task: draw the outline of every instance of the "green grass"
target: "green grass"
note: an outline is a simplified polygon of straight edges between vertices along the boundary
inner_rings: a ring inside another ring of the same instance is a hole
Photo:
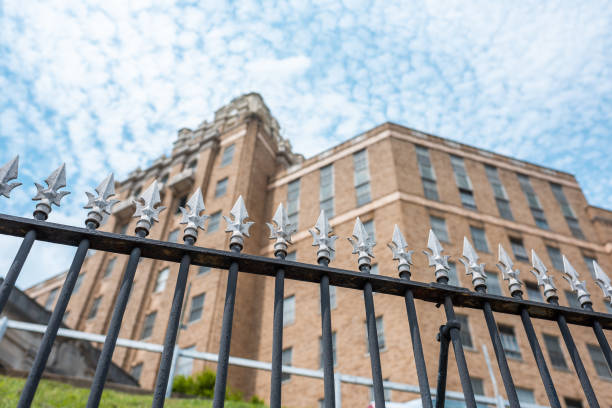
[[[32,406],[41,408],[54,407],[84,407],[87,401],[89,389],[75,387],[64,383],[43,379],[40,383]],[[104,390],[100,407],[110,408],[119,407],[150,407],[152,402],[152,395],[137,395],[108,390]],[[16,406],[26,379],[4,376],[0,376],[0,408],[12,408]],[[200,407],[207,408],[212,406],[212,402],[208,400],[194,399],[179,399],[174,398],[166,400],[165,407],[174,408]],[[254,405],[244,402],[235,402],[227,401],[224,406],[228,408],[261,408],[261,405]]]

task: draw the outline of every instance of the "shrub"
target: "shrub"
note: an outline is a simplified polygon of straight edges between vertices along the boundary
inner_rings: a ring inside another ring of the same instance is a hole
[[[189,376],[189,377],[181,375],[175,377],[173,382],[172,391],[178,393],[186,395],[191,395],[205,398],[212,399],[214,395],[214,390],[216,375],[212,370],[208,369],[198,373],[194,376]],[[241,391],[232,389],[229,387],[226,388],[226,401],[243,401],[243,395]],[[263,401],[257,397],[256,397],[259,404],[259,400],[263,405]]]

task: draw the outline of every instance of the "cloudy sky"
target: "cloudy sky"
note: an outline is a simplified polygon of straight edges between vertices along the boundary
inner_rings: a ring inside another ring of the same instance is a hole
[[[575,174],[592,204],[611,208],[608,198],[612,192],[612,8],[607,1],[413,1],[400,4],[389,1],[295,1],[291,3],[243,0],[231,5],[220,1],[198,2],[52,1],[0,0],[0,164],[17,154],[21,155],[20,179],[25,185],[15,190],[10,201],[0,197],[0,212],[31,217],[34,182],[43,180],[61,161],[66,161],[70,194],[60,209],[54,209],[50,221],[82,225],[86,189],[97,184],[106,172],[113,170],[118,178],[170,150],[178,128],[194,127],[235,96],[252,91],[260,92],[282,126],[282,133],[291,140],[295,150],[309,156],[386,120]],[[25,287],[67,267],[74,249],[35,243],[36,259],[29,259],[18,285]],[[0,237],[0,274],[5,272],[21,240]]]

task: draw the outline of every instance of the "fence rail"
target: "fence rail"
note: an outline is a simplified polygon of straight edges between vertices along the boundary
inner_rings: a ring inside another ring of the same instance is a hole
[[[95,249],[129,256],[91,388],[87,408],[98,407],[140,257],[169,261],[180,264],[154,396],[153,407],[163,407],[175,350],[175,344],[189,266],[198,265],[227,270],[227,284],[220,338],[213,408],[224,407],[238,272],[275,277],[275,289],[270,400],[273,408],[280,408],[282,363],[282,303],[285,279],[320,284],[325,408],[334,408],[336,403],[329,293],[329,284],[363,292],[374,399],[377,408],[385,408],[385,401],[373,296],[374,292],[404,297],[411,336],[422,407],[433,408],[414,299],[444,306],[446,320],[439,331],[440,346],[436,408],[444,407],[449,348],[452,344],[466,407],[476,408],[479,397],[475,395],[460,335],[462,327],[455,314],[455,307],[480,308],[483,312],[510,407],[518,408],[520,404],[493,312],[520,316],[551,406],[560,408],[560,402],[532,324],[532,319],[556,321],[590,408],[600,407],[571,333],[567,324],[592,327],[607,363],[612,371],[612,354],[603,330],[612,330],[612,315],[595,312],[586,286],[564,256],[564,275],[582,308],[578,309],[559,306],[557,290],[544,264],[532,249],[532,273],[536,276],[547,303],[522,300],[522,284],[510,258],[500,244],[498,266],[509,285],[511,298],[487,293],[486,274],[477,254],[468,239],[464,238],[461,261],[472,280],[474,291],[449,285],[449,259],[434,232],[430,229],[426,253],[436,279],[435,284],[411,281],[412,254],[397,224],[390,245],[400,278],[370,274],[375,241],[369,236],[363,223],[357,217],[350,242],[357,257],[358,272],[328,267],[335,251],[335,237],[323,209],[311,233],[317,248],[317,265],[294,262],[285,259],[295,229],[281,203],[269,225],[275,258],[240,253],[251,224],[241,195],[225,220],[230,237],[230,251],[195,247],[199,229],[204,229],[206,217],[201,190],[197,189],[181,210],[185,244],[157,241],[146,238],[162,210],[159,186],[156,180],[135,201],[136,237],[96,231],[105,215],[112,213],[114,182],[112,173],[96,189],[98,195],[88,194],[86,229],[46,222],[51,209],[66,195],[65,164],[46,178],[47,189],[37,184],[36,206],[33,220],[0,214],[0,233],[25,238],[0,288],[0,313],[3,308],[35,240],[78,247],[21,396],[19,407],[30,407],[88,249]],[[0,194],[7,196],[16,185],[7,182],[17,177],[17,158],[0,168]],[[593,260],[596,281],[608,301],[612,302],[611,280]]]

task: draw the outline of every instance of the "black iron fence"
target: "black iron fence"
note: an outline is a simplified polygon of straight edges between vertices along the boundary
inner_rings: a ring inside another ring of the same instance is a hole
[[[105,212],[109,215],[113,202],[109,198],[114,194],[112,174],[96,189],[99,197],[89,194],[87,229],[45,222],[53,204],[59,205],[58,190],[66,184],[62,166],[47,179],[48,189],[38,186],[41,202],[37,205],[34,220],[0,214],[0,234],[23,237],[23,241],[0,289],[0,313],[35,240],[78,247],[28,377],[18,407],[27,407],[31,404],[88,249],[129,255],[104,345],[97,366],[87,405],[96,408],[99,404],[138,263],[141,257],[180,263],[153,401],[153,407],[163,407],[190,264],[228,270],[213,407],[224,407],[233,314],[238,272],[275,277],[272,366],[270,399],[272,408],[280,408],[282,368],[282,328],[284,279],[320,284],[325,407],[334,407],[334,379],[329,284],[363,292],[375,404],[377,408],[385,406],[384,392],[373,298],[373,292],[404,297],[410,330],[421,398],[423,407],[433,407],[414,298],[444,307],[446,316],[439,333],[440,347],[436,407],[443,407],[449,348],[452,344],[467,408],[477,407],[460,336],[461,325],[455,316],[454,307],[466,307],[483,311],[510,406],[519,407],[519,401],[493,312],[520,316],[551,407],[562,407],[533,327],[532,319],[556,320],[590,407],[600,407],[567,324],[592,327],[608,365],[612,371],[612,354],[603,330],[612,330],[612,315],[595,312],[585,285],[567,262],[565,273],[583,308],[576,309],[559,306],[556,289],[543,264],[533,251],[533,272],[537,277],[548,303],[523,300],[521,283],[509,257],[500,245],[500,269],[510,285],[511,298],[487,293],[484,269],[470,243],[465,239],[462,259],[476,291],[449,285],[449,261],[434,233],[430,231],[427,256],[435,271],[436,283],[410,281],[411,254],[397,225],[390,246],[398,263],[399,278],[370,274],[373,241],[368,235],[362,223],[357,219],[351,242],[358,258],[359,272],[328,267],[333,255],[335,238],[323,211],[311,233],[318,248],[318,266],[285,260],[293,229],[281,204],[269,226],[274,243],[275,259],[241,253],[250,225],[244,203],[240,197],[227,218],[227,232],[231,233],[230,252],[193,246],[199,229],[204,227],[203,203],[199,189],[183,208],[184,244],[164,242],[145,238],[161,210],[158,187],[156,181],[136,202],[136,237],[96,231]],[[597,281],[610,301],[612,290],[609,279],[596,264]],[[0,192],[10,178],[0,173]]]

